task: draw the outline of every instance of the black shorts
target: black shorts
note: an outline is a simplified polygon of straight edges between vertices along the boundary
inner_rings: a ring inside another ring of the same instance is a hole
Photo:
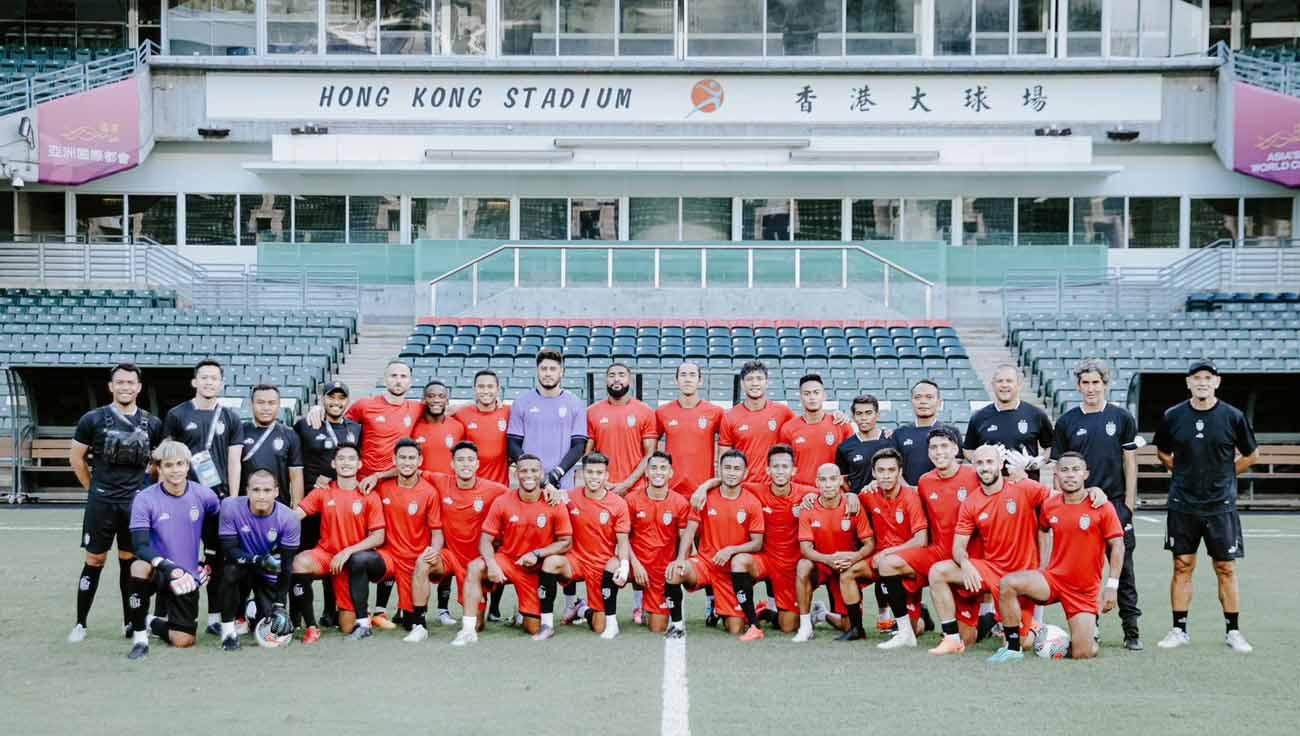
[[[162,616],[166,617],[170,628],[192,636],[196,634],[199,605],[199,590],[178,596],[172,592],[169,583],[161,573],[155,572],[154,581],[157,591],[159,607]]]
[[[319,513],[303,518],[301,522],[301,543],[298,548],[302,550],[310,549],[319,545],[320,539],[321,522]]]
[[[1239,516],[1236,510],[1232,511],[1201,515],[1170,510],[1168,514],[1165,548],[1177,556],[1197,554],[1200,542],[1204,538],[1208,555],[1215,561],[1231,561],[1245,557],[1244,544]]]
[[[91,495],[87,500],[84,511],[81,545],[89,554],[104,554],[112,548],[115,538],[119,552],[133,552],[132,534],[129,528],[132,500],[108,500]]]
[[[235,597],[237,606],[244,604],[246,600],[245,592],[251,593],[256,610],[255,620],[268,616],[273,606],[277,601],[277,593],[274,580],[267,578],[261,571],[248,566],[229,565],[222,580],[222,595]],[[246,612],[242,607],[235,614],[237,618],[245,618]]]

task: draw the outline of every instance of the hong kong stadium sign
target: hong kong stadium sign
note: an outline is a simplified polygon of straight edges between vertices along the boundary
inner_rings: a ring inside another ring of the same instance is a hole
[[[1162,88],[1159,75],[874,75],[870,74],[746,75],[585,74],[577,75],[471,74],[453,75],[312,73],[212,74],[207,76],[206,105],[208,120],[596,122],[797,123],[809,124],[952,123],[1152,122],[1161,118]]]

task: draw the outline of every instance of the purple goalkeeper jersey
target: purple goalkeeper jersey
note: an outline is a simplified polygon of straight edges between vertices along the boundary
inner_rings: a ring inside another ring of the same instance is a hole
[[[193,575],[199,574],[199,559],[204,519],[219,512],[219,502],[215,493],[207,487],[193,481],[187,481],[186,491],[178,496],[171,495],[158,483],[148,486],[135,497],[132,505],[130,527],[132,531],[148,531],[151,544],[156,552]]]
[[[566,390],[556,397],[544,397],[534,388],[523,393],[514,402],[511,408],[507,434],[523,438],[523,452],[535,455],[542,460],[543,472],[547,472],[558,464],[569,449],[572,436],[586,438],[586,407],[578,397]],[[562,482],[565,488],[573,485],[573,472],[569,471]]]
[[[287,506],[277,501],[271,513],[266,516],[258,516],[252,512],[249,498],[245,496],[225,498],[221,503],[218,534],[222,537],[238,537],[240,548],[253,556],[268,554],[278,551],[280,547],[296,548],[300,546],[300,523],[293,511]]]

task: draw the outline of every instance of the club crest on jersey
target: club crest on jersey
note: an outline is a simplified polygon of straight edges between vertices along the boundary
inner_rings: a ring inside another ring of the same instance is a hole
[[[769,419],[767,424],[769,431],[777,431],[777,423],[775,419]]]
[[[1195,424],[1195,428],[1197,432],[1202,432],[1204,429],[1204,424],[1203,420],[1197,420]]]
[[[964,487],[960,487],[957,492],[957,498],[959,502],[964,502],[968,496],[968,490]]]
[[[1116,424],[1112,420],[1105,425],[1105,431],[1108,436],[1114,436],[1117,430]]]
[[[505,432],[507,427],[507,423],[505,419],[500,419],[497,423],[498,431]]]
[[[1086,530],[1090,528],[1091,524],[1091,517],[1087,515],[1082,515],[1079,520],[1079,526],[1081,530]]]
[[[607,525],[609,521],[610,516],[608,512],[602,510],[599,515],[599,523],[602,525]]]
[[[636,417],[632,415],[628,415],[626,418],[626,424],[630,427],[634,427],[637,425],[637,421]]]
[[[216,428],[216,434],[224,434],[226,431],[226,426],[223,421],[218,421]]]
[[[539,514],[536,518],[536,524],[538,528],[545,528],[547,524],[547,518],[546,514]]]
[[[360,515],[364,506],[360,500],[355,500],[352,504],[351,508],[353,515]]]
[[[989,515],[985,512],[981,512],[978,518],[978,521],[982,522],[987,520]]]
[[[197,522],[199,519],[201,514],[200,509],[196,506],[192,506],[189,511],[189,517],[192,522]]]
[[[266,536],[268,541],[273,543],[277,540],[278,536],[278,531],[273,528],[268,530]]]
[[[562,418],[566,417],[568,412],[567,407],[563,406],[559,406],[557,411],[558,417]]]
[[[904,522],[904,512],[900,509],[895,511],[895,519],[896,523],[901,524]]]
[[[1017,506],[1014,500],[1009,500],[1006,504],[1006,508],[1008,513],[1012,515],[1016,514]]]
[[[454,438],[451,435],[445,436],[444,441],[445,446],[449,449],[454,445]]]
[[[404,426],[409,427],[412,425],[412,418],[408,415],[403,417],[403,422]]]
[[[418,512],[418,505],[415,501],[408,504],[407,511],[409,516],[415,516]]]
[[[850,520],[847,518],[843,518],[840,523],[840,527],[842,531],[849,531],[851,524]]]
[[[285,444],[282,438],[277,437],[273,442],[273,447],[276,452],[279,452],[284,449]]]
[[[743,524],[746,520],[748,514],[743,510],[739,510],[736,515],[737,523]]]
[[[706,429],[708,425],[708,421],[706,417],[702,416],[697,419],[697,425],[700,430]],[[677,421],[673,420],[672,424],[675,425]]]
[[[835,442],[835,436],[833,433],[827,432],[824,437],[825,444],[828,446],[833,446]]]
[[[484,507],[484,501],[480,498],[476,498],[473,503],[473,508],[476,513],[482,511]]]
[[[673,524],[673,514],[670,512],[664,512],[661,517],[662,524],[666,526]]]
[[[326,439],[323,443],[324,449],[332,449],[334,446],[334,441]]]
[[[1022,418],[1017,424],[1017,428],[1019,432],[1023,435],[1028,433],[1028,422]]]
[[[349,443],[355,443],[356,441],[354,434],[352,432],[348,432],[345,439]]]

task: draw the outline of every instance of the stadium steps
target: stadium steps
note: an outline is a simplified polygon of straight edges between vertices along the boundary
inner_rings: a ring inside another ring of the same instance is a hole
[[[1016,366],[1019,362],[1016,356],[1006,344],[1006,340],[1000,325],[993,324],[965,325],[958,324],[956,328],[970,358],[971,365],[987,386],[991,384],[993,375],[999,365],[1008,364]],[[1041,408],[1045,408],[1041,397],[1030,387],[1028,377],[1025,384],[1032,389],[1022,391],[1022,401]]]
[[[382,385],[385,364],[400,352],[411,330],[410,325],[375,325],[367,323],[359,327],[357,341],[333,378],[347,384],[353,392],[353,400],[372,394],[377,385]]]

